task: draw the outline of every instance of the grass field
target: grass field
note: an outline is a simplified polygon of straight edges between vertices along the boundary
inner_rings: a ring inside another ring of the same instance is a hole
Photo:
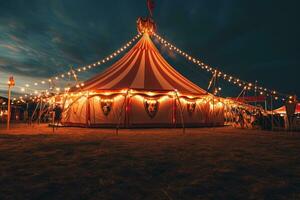
[[[45,126],[38,126],[30,127],[23,125],[17,125],[9,133],[2,127],[0,131],[0,199],[300,199],[300,134],[296,133],[278,132],[274,133],[268,132],[228,128],[198,129],[187,129],[185,134],[179,129],[120,130],[119,135],[115,135],[115,130],[109,129],[96,129],[62,128],[52,133],[52,129]]]

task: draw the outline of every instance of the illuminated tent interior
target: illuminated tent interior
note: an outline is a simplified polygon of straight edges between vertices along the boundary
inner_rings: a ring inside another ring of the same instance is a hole
[[[102,73],[97,75],[79,86],[70,89],[69,94],[64,94],[63,103],[63,110],[62,124],[68,126],[101,127],[123,127],[127,128],[138,127],[188,127],[219,126],[224,125],[224,107],[223,100],[208,93],[190,81],[179,73],[171,66],[167,62],[162,56],[151,40],[151,36],[156,30],[155,24],[151,18],[139,18],[137,25],[141,38],[134,47],[127,52],[123,57]]]

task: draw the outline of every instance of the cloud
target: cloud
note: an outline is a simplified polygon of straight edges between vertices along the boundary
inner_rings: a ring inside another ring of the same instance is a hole
[[[241,75],[243,79],[250,80],[261,78],[271,86],[277,86],[277,80],[284,70],[285,76],[291,77],[299,71],[300,60],[299,55],[300,29],[298,25],[299,12],[295,10],[300,6],[300,2],[292,2],[284,4],[277,0],[271,2],[256,0],[251,1],[229,0],[208,1],[204,0],[191,0],[187,1],[175,0],[159,0],[155,10],[155,17],[158,27],[158,33],[192,55],[203,60],[207,63],[229,72]],[[147,15],[147,10],[144,1],[137,0],[127,1],[122,0],[106,1],[90,0],[87,4],[86,0],[66,0],[32,1],[17,0],[13,1],[0,1],[0,64],[1,76],[0,82],[7,79],[6,75],[13,74],[19,79],[18,83],[24,83],[37,77],[41,79],[52,76],[57,73],[69,70],[70,65],[76,66],[91,63],[106,56],[118,48],[136,34],[135,22],[137,17]],[[173,59],[175,67],[180,65],[184,74],[190,78],[197,78],[193,68],[168,52],[164,55]],[[273,77],[260,77],[260,73],[271,69]],[[280,84],[281,90],[289,90],[291,82]],[[206,73],[199,70],[199,76]],[[90,76],[82,76],[84,80]],[[206,84],[200,86],[206,87]],[[296,92],[300,93],[298,88]]]

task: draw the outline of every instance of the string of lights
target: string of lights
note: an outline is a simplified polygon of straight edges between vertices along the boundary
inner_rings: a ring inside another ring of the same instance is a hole
[[[184,51],[180,49],[163,38],[154,32],[153,35],[159,42],[170,50],[182,56],[188,60],[189,61],[197,65],[202,69],[206,71],[219,78],[222,78],[229,83],[233,84],[239,87],[243,88],[243,90],[254,91],[259,93],[257,94],[264,95],[274,97],[275,100],[280,100],[284,101],[293,99],[294,97],[291,95],[280,93],[275,90],[273,90],[257,85],[257,83],[253,83],[242,80],[241,79],[223,72],[218,69],[207,64],[198,59],[193,57]]]
[[[55,82],[57,82],[61,80],[65,80],[67,78],[73,77],[77,81],[78,73],[85,72],[91,69],[102,65],[110,61],[128,49],[135,41],[139,39],[142,35],[143,34],[139,33],[123,46],[115,51],[111,54],[104,58],[88,65],[86,65],[72,69],[64,73],[55,75],[55,76],[32,83],[33,84],[27,83],[21,87],[19,86],[18,88],[23,95],[18,97],[19,98],[13,98],[13,101],[18,101],[22,102],[26,101],[23,99],[30,97],[30,100],[35,99],[36,99],[42,95],[48,96],[49,95],[54,92],[58,93],[62,91],[63,90],[68,91],[70,88],[67,87],[63,89],[55,86]],[[45,85],[49,84],[49,90],[45,89],[38,89],[38,87],[43,86],[47,86]],[[84,86],[84,83],[78,83],[77,82],[76,87]]]

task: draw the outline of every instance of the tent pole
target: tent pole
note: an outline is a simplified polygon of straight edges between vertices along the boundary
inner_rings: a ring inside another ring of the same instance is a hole
[[[176,103],[177,99],[173,97],[173,107],[172,120],[173,128],[176,128],[177,117],[176,116],[177,111],[177,107]]]
[[[236,99],[238,102],[238,100],[244,92],[245,88],[245,86],[243,89]]]
[[[215,95],[217,95],[217,91],[218,92],[216,88],[217,82],[217,71],[216,69],[212,80],[213,82],[212,81],[213,85],[213,100],[212,98],[213,102],[213,119],[212,126],[215,127],[215,116],[216,118],[215,111]]]
[[[36,107],[31,117],[31,125],[33,120],[33,119],[40,104],[40,103],[41,102],[37,103]]]
[[[184,122],[183,109],[181,104],[180,99],[178,95],[178,93],[175,89],[175,94],[178,101],[181,115],[182,126],[183,130],[183,134],[185,134],[185,126]]]
[[[56,113],[52,112],[52,131],[54,134],[55,130],[55,114]]]
[[[126,110],[126,105],[127,99],[129,92],[129,88],[126,93],[125,98],[123,102],[123,104],[121,108],[121,110],[119,114],[119,117],[116,129],[116,134],[118,137],[120,122],[121,124],[121,119],[123,112],[123,110]]]
[[[9,83],[8,90],[8,101],[7,108],[8,106],[7,115],[7,130],[11,129],[10,128],[11,113],[11,86]]]
[[[257,93],[257,85],[258,81],[256,79],[255,84],[255,107],[257,107],[257,102],[258,98]]]
[[[63,97],[64,95],[64,98],[62,106],[62,114],[64,112],[66,103],[68,99],[69,91],[69,89],[65,91]]]
[[[267,100],[265,100],[265,111],[267,111]]]
[[[208,86],[207,91],[209,91],[213,83],[215,83],[216,73],[217,72],[215,72],[212,77],[210,81]]]
[[[87,95],[86,106],[87,106],[86,109],[86,124],[89,128],[91,124],[90,120],[91,122],[90,117],[90,102],[89,91]]]
[[[215,110],[215,94],[216,96],[218,91],[216,90],[217,80],[217,70],[215,70],[214,87],[213,85],[213,89],[214,92],[213,97],[213,127],[215,127],[215,119],[216,115]]]
[[[27,114],[26,119],[28,126],[29,124],[29,104],[30,103],[26,102],[26,110]]]
[[[45,112],[45,116],[48,116],[49,114],[50,108],[49,110],[49,105],[48,103],[48,108],[46,107],[46,103],[45,106],[46,111]],[[47,119],[46,122],[48,121]],[[44,111],[43,110],[43,112],[44,112]],[[45,119],[45,118],[44,117],[44,119]]]
[[[42,106],[43,105],[42,102],[42,96],[40,99],[40,106],[38,118],[38,125],[40,125],[41,118]]]

